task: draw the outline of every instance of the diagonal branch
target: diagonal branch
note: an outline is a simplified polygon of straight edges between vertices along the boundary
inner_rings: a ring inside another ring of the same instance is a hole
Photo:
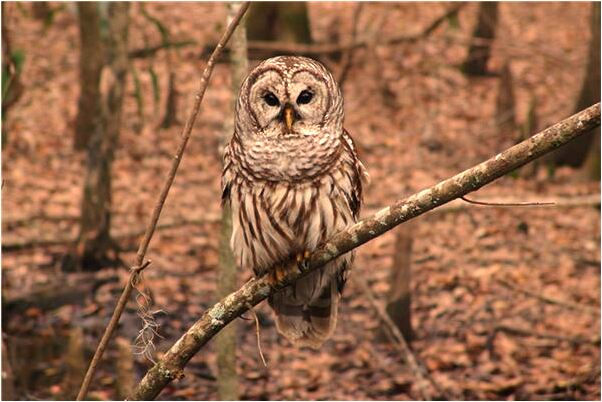
[[[537,299],[549,304],[557,305],[572,310],[579,311],[599,316],[601,311],[599,307],[595,306],[589,306],[584,304],[571,302],[558,299],[546,296],[530,290],[521,288],[516,286],[510,282],[506,280],[502,279],[495,280],[500,284],[508,289],[512,290]]]
[[[237,14],[227,28],[208,61],[202,75],[198,91],[195,96],[195,101],[193,107],[183,130],[180,143],[177,152],[174,156],[170,170],[155,205],[145,233],[137,252],[135,264],[131,269],[130,276],[116,305],[115,309],[96,350],[85,376],[77,396],[77,401],[85,398],[97,366],[117,325],[141,272],[150,262],[144,262],[145,255],[156,228],[162,210],[168,194],[175,177],[185,149],[191,134],[193,126],[197,116],[216,61],[249,6],[249,1],[242,4]]]
[[[424,400],[438,400],[445,395],[438,385],[434,381],[424,367],[417,360],[403,335],[384,308],[377,301],[369,285],[362,280],[354,282],[361,288],[371,305],[392,335],[406,362],[417,379],[416,384],[418,389]],[[431,386],[438,394],[434,394],[431,390]],[[450,399],[446,397],[442,399]]]
[[[450,201],[476,190],[519,167],[555,149],[600,125],[600,102],[590,107],[552,126],[528,139],[467,170],[381,210],[374,215],[359,222],[334,236],[311,254],[306,263],[297,270],[290,270],[289,275],[282,280],[277,289],[271,288],[266,277],[252,279],[235,292],[227,296],[208,310],[192,326],[146,374],[131,395],[129,399],[142,400],[150,400],[155,398],[170,382],[183,376],[183,369],[191,358],[228,323],[265,299],[271,294],[313,270],[392,229],[396,226]]]

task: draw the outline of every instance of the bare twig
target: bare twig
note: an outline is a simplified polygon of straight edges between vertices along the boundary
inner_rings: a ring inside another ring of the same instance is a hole
[[[425,37],[431,34],[435,30],[444,22],[455,15],[468,3],[466,2],[456,2],[453,6],[448,9],[445,13],[433,21],[422,33],[422,37]]]
[[[495,279],[499,284],[509,289],[537,299],[546,303],[560,306],[568,309],[585,312],[591,314],[600,315],[600,308],[585,305],[568,301],[561,300],[553,298],[534,292],[530,290],[518,287],[507,281],[503,279]]]
[[[261,345],[260,330],[260,325],[259,320],[257,314],[252,306],[250,306],[249,309],[253,315],[255,323],[256,329],[256,335],[257,341],[258,353],[263,363],[264,367],[268,368],[262,349]]]
[[[2,305],[3,313],[5,318],[17,314],[21,314],[29,308],[33,307],[38,308],[43,311],[49,311],[68,304],[83,304],[88,298],[93,297],[98,289],[108,283],[118,283],[120,278],[113,272],[109,270],[104,270],[96,272],[73,273],[56,275],[52,276],[52,281],[42,284],[37,284],[30,289],[23,288],[17,289],[4,289],[2,295]]]
[[[145,255],[155,230],[164,204],[175,177],[185,149],[191,134],[194,123],[199,112],[202,101],[217,58],[220,54],[242,17],[249,7],[249,3],[245,2],[241,7],[238,13],[226,30],[208,61],[201,78],[199,89],[196,95],[194,104],[183,131],[180,144],[172,163],[171,167],[148,224],[146,232],[137,252],[135,267],[142,267]],[[91,362],[77,397],[77,400],[84,400],[98,363],[103,354],[123,312],[133,288],[133,284],[140,271],[133,270],[119,300],[109,323],[102,337]]]
[[[281,53],[304,54],[316,56],[330,54],[336,54],[345,51],[368,47],[373,45],[382,46],[395,45],[405,43],[414,43],[428,36],[448,18],[456,13],[468,3],[464,2],[457,2],[445,13],[436,19],[422,31],[416,34],[408,35],[406,34],[393,36],[375,43],[369,38],[342,43],[307,44],[269,41],[248,41],[248,49],[250,52],[257,51],[269,51],[277,53]]]
[[[36,247],[49,247],[61,245],[71,244],[77,239],[73,237],[50,236],[42,238],[26,239],[12,241],[6,241],[2,243],[2,252],[18,251]],[[156,225],[156,230],[170,229],[188,225],[193,225],[214,224],[219,222],[219,217],[216,215],[205,214],[202,218],[196,219],[185,219],[175,220]],[[112,231],[111,236],[112,240],[125,239],[129,239],[143,235],[147,229],[143,227],[138,227],[133,230],[121,231]],[[72,217],[65,217],[65,220],[69,220]]]
[[[166,385],[181,376],[183,369],[194,354],[230,322],[248,310],[249,306],[257,305],[271,294],[330,261],[379,236],[402,223],[425,213],[456,198],[460,197],[476,190],[519,167],[563,145],[594,128],[600,125],[600,102],[554,125],[526,140],[498,154],[494,157],[407,198],[399,200],[392,205],[381,210],[371,217],[362,220],[344,231],[337,234],[316,249],[308,258],[305,264],[289,270],[287,274],[276,286],[272,287],[267,277],[253,278],[235,292],[229,295],[207,310],[203,315],[163,356],[154,367],[149,370],[133,392],[130,399],[143,400],[154,399]]]
[[[547,332],[540,332],[528,329],[512,326],[505,324],[500,324],[495,326],[494,331],[503,332],[513,335],[519,336],[532,337],[543,339],[547,339],[564,342],[568,342],[575,345],[582,344],[587,344],[600,345],[600,336],[589,338],[591,339],[575,336],[565,336]]]
[[[548,201],[552,204],[546,208],[572,208],[585,207],[600,206],[601,198],[599,194],[593,194],[591,195],[569,197],[562,197],[554,198],[554,201]],[[466,210],[473,207],[469,203],[463,202],[462,203],[459,198],[458,202],[454,201],[435,210],[431,213],[452,213]],[[511,198],[497,198],[486,199],[482,201],[489,203],[487,205],[492,207],[503,206],[510,204],[520,204],[521,201],[513,197]],[[530,203],[535,203],[538,201],[527,201]]]
[[[196,44],[196,42],[192,40],[182,40],[178,41],[169,41],[165,42],[165,41],[160,44],[142,48],[132,50],[128,52],[128,58],[144,58],[152,56],[159,51],[165,49],[179,48]]]
[[[466,202],[471,204],[487,206],[506,207],[511,207],[534,206],[552,206],[556,204],[553,202],[512,202],[508,203],[504,202],[490,202],[473,200],[463,196],[459,198]]]
[[[418,379],[417,384],[420,392],[424,400],[433,400],[436,396],[440,397],[443,396],[443,392],[439,386],[435,383],[426,370],[417,360],[407,343],[403,335],[395,324],[376,299],[373,293],[363,279],[353,282],[361,288],[373,309],[375,310],[380,319],[386,326],[394,338],[398,347],[413,373]],[[430,386],[438,393],[436,394],[430,390]]]

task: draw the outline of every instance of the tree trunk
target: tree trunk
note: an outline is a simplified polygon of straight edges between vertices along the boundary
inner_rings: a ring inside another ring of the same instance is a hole
[[[256,2],[249,10],[246,25],[248,39],[251,41],[272,41],[296,43],[312,43],[308,10],[306,2]],[[271,51],[261,51],[256,57],[261,59],[271,57],[277,54]],[[277,53],[280,54],[293,54],[291,53]]]
[[[532,93],[530,100],[526,118],[521,127],[521,136],[519,142],[531,136],[539,130],[539,122],[537,110],[538,108],[538,98]],[[540,160],[537,160],[532,163],[521,168],[521,176],[528,178],[535,178],[541,162]]]
[[[159,127],[166,129],[177,123],[177,104],[178,92],[175,85],[176,80],[175,79],[176,75],[173,67],[174,51],[173,47],[168,44],[172,44],[171,34],[167,26],[158,18],[150,14],[141,3],[141,12],[144,17],[156,27],[161,36],[162,45],[166,50],[166,60],[168,76],[168,94],[166,98],[165,113]]]
[[[583,165],[583,174],[587,179],[600,181],[601,177],[600,175],[601,165],[601,145],[600,130],[599,128],[593,132],[594,141],[590,148],[590,151]]]
[[[498,94],[496,100],[496,122],[498,134],[499,137],[504,139],[517,137],[516,128],[515,98],[512,73],[510,68],[510,64],[507,61],[503,66],[500,73],[500,78],[498,86]]]
[[[3,401],[10,400],[17,400],[17,394],[15,388],[15,379],[11,363],[10,364],[8,349],[5,344],[4,339],[2,339],[1,349],[2,351],[2,355],[1,359],[2,363],[1,372],[1,396]]]
[[[217,383],[219,400],[239,400],[238,379],[236,368],[236,344],[237,326],[233,325],[228,331],[222,331],[216,339],[218,372]],[[237,266],[232,252],[230,248],[230,239],[232,227],[231,216],[231,209],[224,205],[222,213],[222,220],[220,233],[219,256],[218,289],[218,298],[222,298],[236,290],[237,286]],[[230,111],[229,116],[233,116],[236,101],[240,87],[247,73],[248,67],[246,30],[244,20],[232,35],[230,42],[231,87],[232,99],[229,107]],[[233,118],[229,118],[224,125],[224,132],[219,152],[229,140],[234,130]],[[235,16],[240,6],[239,2],[229,3],[228,24]]]
[[[390,280],[390,288],[386,308],[387,313],[403,335],[409,345],[413,337],[411,321],[411,270],[412,248],[413,242],[412,233],[414,232],[413,223],[409,223],[400,227],[397,231],[395,238],[395,245],[393,265],[391,269]]]
[[[132,353],[132,348],[130,343],[125,337],[117,337],[115,340],[117,351],[117,358],[115,362],[116,376],[116,389],[117,395],[120,400],[125,400],[134,387],[135,383],[135,374],[134,361]]]
[[[79,74],[80,94],[78,102],[78,109],[75,123],[74,146],[75,150],[85,150],[90,139],[97,130],[101,106],[100,81],[101,73],[104,62],[104,47],[101,39],[100,26],[99,2],[77,2],[79,14],[80,52],[79,65]]]
[[[129,2],[111,2],[108,9],[108,19],[109,33],[107,52],[109,63],[105,70],[108,83],[108,90],[101,101],[99,113],[93,116],[93,133],[87,144],[87,162],[81,213],[81,225],[76,250],[78,268],[95,269],[114,263],[115,257],[109,258],[109,252],[113,250],[113,243],[110,236],[111,182],[111,168],[114,157],[114,150],[117,144],[121,122],[122,106],[128,68],[127,41],[129,18]]]
[[[78,326],[74,326],[70,331],[65,359],[67,364],[67,368],[64,380],[64,389],[63,396],[68,400],[73,399],[77,393],[80,384],[86,369],[85,344],[84,333],[82,327]]]
[[[463,72],[468,75],[478,76],[487,75],[487,64],[490,57],[491,49],[491,43],[495,37],[498,18],[498,2],[483,2],[479,4],[478,20],[473,34],[473,38],[489,40],[489,43],[473,43],[469,48],[467,57],[462,67]]]
[[[601,62],[600,58],[601,38],[600,14],[601,10],[599,2],[592,2],[591,30],[591,37],[587,67],[586,72],[577,101],[576,110],[581,110],[600,101],[600,88],[601,82],[600,78]],[[600,134],[600,128],[598,127],[586,135],[581,136],[558,150],[551,157],[555,165],[566,165],[574,167],[581,167],[589,157],[587,165],[591,167],[589,171],[591,178],[599,178],[599,169],[594,168],[600,164],[600,144],[599,140]]]
[[[170,54],[168,57],[168,93],[166,101],[165,112],[164,117],[160,126],[162,128],[168,128],[177,123],[177,100],[178,94],[177,90],[175,86],[175,73],[172,66],[171,60],[172,56]],[[171,53],[171,49],[167,51]]]

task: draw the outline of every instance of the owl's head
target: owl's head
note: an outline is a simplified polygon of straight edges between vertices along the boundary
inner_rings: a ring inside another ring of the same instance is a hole
[[[265,138],[289,138],[318,135],[326,130],[333,133],[341,133],[343,120],[343,102],[340,90],[333,76],[321,63],[305,57],[289,56],[280,56],[265,60],[248,75],[241,88],[236,108],[236,117],[237,133],[244,135],[261,136]]]

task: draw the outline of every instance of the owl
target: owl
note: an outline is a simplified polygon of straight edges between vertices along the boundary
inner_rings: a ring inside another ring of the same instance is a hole
[[[224,153],[224,168],[222,178],[222,201],[230,204],[232,213],[232,229],[231,246],[239,268],[253,271],[258,277],[267,273],[272,284],[281,279],[288,269],[296,269],[294,262],[300,262],[320,244],[357,221],[362,201],[362,184],[369,179],[365,167],[358,158],[354,142],[343,126],[344,115],[342,94],[333,76],[320,62],[304,57],[280,56],[265,60],[249,73],[242,85],[236,105],[235,131]],[[277,329],[296,346],[318,348],[331,336],[336,326],[338,305],[354,255],[349,253],[330,262],[270,296],[268,301],[276,316]]]

